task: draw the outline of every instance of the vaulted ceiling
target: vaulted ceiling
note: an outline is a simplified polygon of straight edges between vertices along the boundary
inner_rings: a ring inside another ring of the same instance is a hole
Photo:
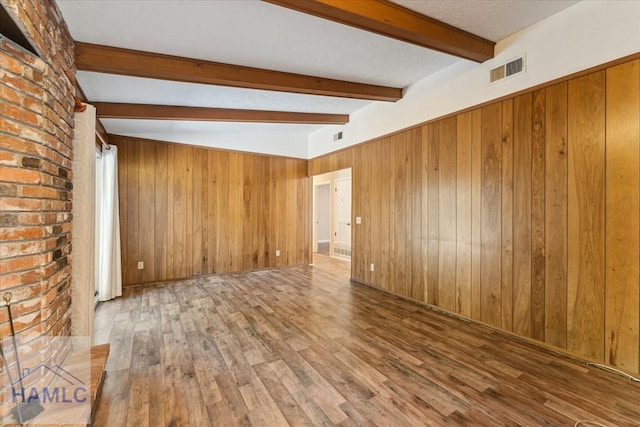
[[[253,141],[252,151],[260,151],[261,144],[306,144],[309,134],[327,124],[346,123],[350,114],[374,102],[393,102],[401,97],[404,88],[459,61],[483,61],[493,56],[494,43],[571,5],[577,0],[483,0],[396,0],[392,3],[381,0],[346,1],[328,0],[105,1],[56,0],[77,44],[78,82],[87,100],[96,105],[100,120],[108,133],[200,145],[248,148],[240,142]]]

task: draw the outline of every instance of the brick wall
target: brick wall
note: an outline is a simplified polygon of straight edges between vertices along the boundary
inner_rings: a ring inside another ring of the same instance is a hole
[[[10,290],[13,295],[17,331],[25,338],[43,335],[68,335],[70,328],[71,280],[71,231],[73,107],[74,83],[73,42],[54,0],[0,0],[0,2],[17,21],[39,54],[40,58],[28,52],[9,40],[0,36],[0,296]],[[6,311],[3,307],[0,311],[0,336],[6,336],[9,330]]]

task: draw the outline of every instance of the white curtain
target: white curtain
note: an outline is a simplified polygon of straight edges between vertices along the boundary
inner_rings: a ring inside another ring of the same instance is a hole
[[[99,275],[98,292],[100,301],[106,301],[122,295],[121,255],[118,192],[117,159],[117,147],[110,144],[109,149],[103,149],[102,155],[103,177],[101,215],[99,230],[100,235],[99,260]]]

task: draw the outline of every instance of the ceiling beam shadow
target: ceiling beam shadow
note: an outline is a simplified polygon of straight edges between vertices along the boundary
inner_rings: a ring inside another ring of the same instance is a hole
[[[78,70],[174,81],[295,93],[381,101],[396,101],[402,98],[402,89],[368,84],[316,77],[227,64],[107,46],[76,42],[75,64]]]
[[[385,0],[350,1],[340,0],[263,0],[263,1],[322,18],[424,47],[477,62],[483,62],[494,57],[494,51],[495,43],[437,20]]]
[[[215,108],[157,105],[93,102],[97,112],[97,116],[104,119],[142,119],[188,121],[240,122],[299,124],[345,124],[349,122],[349,114],[333,114],[275,111]]]

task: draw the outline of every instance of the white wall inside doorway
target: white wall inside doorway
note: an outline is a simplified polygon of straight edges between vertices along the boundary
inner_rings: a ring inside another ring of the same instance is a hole
[[[316,238],[314,240],[314,251],[318,252],[318,243],[330,243],[330,236],[331,202],[330,198],[331,194],[331,183],[328,182],[323,184],[314,185],[314,196],[315,204],[314,213],[315,217],[314,226],[317,228],[314,230]]]

